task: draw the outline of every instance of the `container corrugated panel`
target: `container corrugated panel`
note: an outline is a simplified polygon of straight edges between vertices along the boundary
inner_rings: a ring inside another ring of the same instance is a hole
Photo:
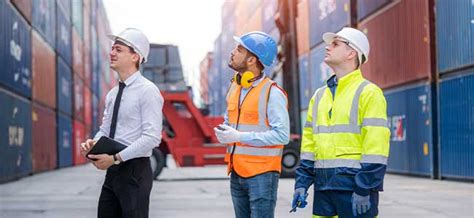
[[[445,178],[453,178],[474,180],[474,148],[473,144],[474,140],[474,95],[472,91],[474,84],[474,69],[471,68],[463,72],[465,74],[452,78],[444,79],[440,82],[439,91],[440,137],[440,166],[441,176]]]
[[[56,0],[57,6],[56,5],[57,10],[62,10],[62,12],[66,15],[67,15],[66,17],[69,22],[71,22],[72,7],[72,3],[71,0]]]
[[[23,16],[26,20],[31,23],[32,15],[32,0],[11,0],[11,2],[18,10]],[[7,2],[6,0],[5,2]]]
[[[253,31],[262,31],[262,9],[263,8],[259,7],[254,9],[253,8],[252,15],[247,21],[245,24],[243,33],[247,33]],[[251,2],[250,0],[249,2]]]
[[[33,45],[32,54],[32,70],[33,74],[32,87],[33,87],[32,98],[34,101],[39,102],[51,108],[56,108],[56,74],[55,53],[53,49],[48,45],[36,31],[32,31],[32,47]]]
[[[448,0],[437,0],[435,5],[436,9],[436,25],[437,55],[438,71],[442,73],[474,65],[474,28],[472,20],[474,4],[474,2],[467,0],[450,1]]]
[[[177,46],[176,46],[171,45],[167,47],[167,64],[172,67],[181,67],[181,63],[180,58],[179,51]]]
[[[300,108],[305,109],[308,107],[309,99],[310,99],[312,95],[311,86],[311,79],[309,73],[309,59],[308,54],[299,57],[299,72],[300,102]]]
[[[94,94],[99,96],[100,84],[101,69],[99,57],[99,51],[97,33],[94,26],[91,26],[91,34],[92,46],[91,50],[92,70],[92,91]]]
[[[55,0],[34,0],[32,10],[32,25],[54,49],[56,41],[55,39],[56,33],[56,11],[55,6],[56,8]]]
[[[346,26],[350,26],[350,5],[349,0],[319,0],[321,1],[310,0],[309,7],[309,17],[310,21],[309,25],[310,31],[310,47],[316,46],[318,44],[322,42],[322,37],[323,33],[328,32],[334,32],[339,30]]]
[[[92,124],[92,98],[90,89],[88,87],[84,87],[84,123],[89,126]]]
[[[97,96],[96,95],[92,95],[92,132],[95,133],[99,130],[99,127],[101,123],[101,117],[99,117],[99,100]]]
[[[31,136],[32,123],[31,116],[31,106],[30,102],[23,98],[0,89],[0,102],[2,102],[2,106],[0,108],[0,164],[0,183],[16,179],[30,174],[32,170],[31,155],[31,145],[32,141]]]
[[[56,113],[52,110],[37,104],[33,104],[32,109],[32,161],[33,173],[45,171],[55,169],[57,165],[57,144],[56,119]]]
[[[5,1],[0,1],[0,17],[2,18],[0,21],[0,58],[2,65],[0,72],[0,84],[15,92],[27,97],[31,97],[31,40],[30,29],[27,23],[13,7]]]
[[[83,65],[84,73],[84,82],[87,87],[91,88],[92,84],[92,66],[91,51],[90,49],[84,46],[83,60],[84,66]]]
[[[367,78],[382,88],[394,87],[400,85],[415,81],[429,78],[431,70],[430,57],[430,40],[428,10],[428,1],[418,1],[402,0],[402,1],[374,17],[364,20],[359,29],[365,32],[368,36],[371,45],[369,58],[367,63],[362,66],[362,71]],[[409,48],[409,51],[399,48]]]
[[[77,120],[73,120],[73,147],[72,151],[73,156],[72,161],[73,159],[73,165],[78,165],[83,164],[87,162],[85,158],[81,155],[80,150],[80,144],[86,140],[87,139],[85,133],[85,127],[83,123]]]
[[[68,65],[72,65],[72,40],[71,23],[69,19],[67,17],[63,10],[58,9],[56,15],[56,48],[57,54],[63,58],[65,60]]]
[[[57,163],[58,167],[66,167],[72,165],[72,133],[73,131],[72,120],[69,116],[65,116],[61,114],[57,114]]]
[[[236,8],[237,3],[238,5],[237,1],[224,1],[224,3],[222,5],[222,12],[221,17],[222,15],[222,20],[224,20],[228,17],[230,16],[234,16]]]
[[[433,155],[432,126],[431,95],[430,86],[425,83],[404,87],[399,87],[385,92],[387,104],[387,118],[389,127],[391,131],[390,148],[390,152],[388,162],[388,171],[402,173],[417,175],[428,176],[432,175],[433,171],[432,161]]]
[[[376,12],[385,5],[386,5],[394,0],[358,0],[357,3],[357,16],[359,21]]]
[[[159,45],[151,45],[150,52],[148,57],[148,61],[144,64],[144,67],[163,67],[166,65],[167,59],[167,55],[166,57],[167,52],[166,51],[166,47]]]
[[[63,61],[61,57],[57,57],[57,110],[70,116],[72,115],[73,101],[73,95],[72,72],[70,67]]]
[[[80,78],[84,78],[84,64],[83,57],[84,59],[83,50],[84,50],[82,41],[80,37],[77,32],[73,29],[72,33],[73,47],[73,73],[74,73],[80,76]]]
[[[83,1],[81,0],[72,0],[72,21],[74,28],[78,33],[78,34],[82,40],[83,34]]]
[[[90,50],[91,46],[91,20],[91,16],[90,11],[91,9],[90,0],[86,0],[82,2],[84,3],[83,11],[83,37],[84,47]]]
[[[276,27],[276,24],[274,18],[278,5],[278,1],[272,0],[263,0],[262,5],[262,14],[263,12],[262,21],[262,31],[267,33],[271,31],[272,29]]]
[[[297,38],[297,43],[298,55],[302,55],[310,50],[309,33],[309,28],[310,30],[309,23],[309,0],[303,0],[298,3],[297,10],[296,24]]]
[[[319,88],[325,85],[327,80],[330,76],[334,74],[332,69],[324,62],[324,58],[326,53],[325,49],[326,45],[322,44],[312,49],[310,55],[310,69],[311,87],[312,93],[311,95]]]
[[[82,80],[75,74],[73,74],[74,94],[74,113],[73,115],[74,119],[82,121],[84,120],[84,85]]]

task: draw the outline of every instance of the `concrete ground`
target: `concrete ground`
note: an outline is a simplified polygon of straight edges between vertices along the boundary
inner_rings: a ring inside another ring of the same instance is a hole
[[[97,203],[105,172],[96,170],[93,166],[88,164],[39,174],[16,181],[0,185],[0,218],[31,218],[96,217]],[[219,166],[211,167],[195,167],[168,169],[164,170],[158,181],[154,182],[151,196],[150,211],[150,217],[171,218],[189,218],[234,217],[229,188],[229,182],[225,174],[225,167]],[[474,184],[469,183],[434,180],[395,175],[387,175],[385,181],[385,192],[381,193],[380,212],[379,217],[470,217],[474,217]],[[279,185],[278,198],[275,217],[311,217],[311,202],[308,208],[300,210],[295,213],[289,214],[294,183],[294,179],[281,179]]]

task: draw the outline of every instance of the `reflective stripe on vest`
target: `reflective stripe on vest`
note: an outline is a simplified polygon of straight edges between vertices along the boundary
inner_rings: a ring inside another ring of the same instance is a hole
[[[315,160],[314,155],[314,153],[312,152],[301,152],[300,157],[301,160],[308,160],[313,161]]]
[[[240,146],[236,146],[234,152],[234,154],[239,154],[257,156],[282,156],[283,150],[284,149],[276,148],[270,148],[254,147]],[[232,146],[228,146],[227,148],[227,152],[230,153],[232,152]]]

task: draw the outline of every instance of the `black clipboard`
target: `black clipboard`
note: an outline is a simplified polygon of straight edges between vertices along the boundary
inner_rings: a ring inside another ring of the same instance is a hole
[[[127,147],[127,146],[110,138],[106,136],[102,136],[87,154],[86,157],[91,160],[95,161],[97,159],[89,158],[88,155],[91,154],[95,155],[98,154],[104,154],[113,155],[120,152],[121,151]]]

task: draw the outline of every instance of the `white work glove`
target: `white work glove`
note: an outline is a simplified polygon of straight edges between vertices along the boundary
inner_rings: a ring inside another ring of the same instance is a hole
[[[229,126],[220,124],[219,127],[223,129],[224,130],[222,130],[217,127],[214,128],[215,134],[219,142],[222,143],[226,144],[229,143],[240,142],[240,138],[241,132]]]

